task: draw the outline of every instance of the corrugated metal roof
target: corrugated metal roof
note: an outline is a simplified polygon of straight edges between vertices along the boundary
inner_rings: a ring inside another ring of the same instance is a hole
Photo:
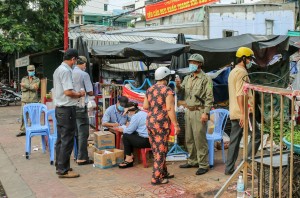
[[[141,61],[133,61],[131,62],[115,64],[111,64],[105,65],[101,68],[104,70],[112,71],[125,72],[134,72],[143,71],[147,71],[147,68],[145,64]],[[149,68],[150,70],[154,70],[158,68],[159,67],[163,66],[167,66],[170,64],[164,64],[152,63]]]
[[[126,35],[115,35],[99,34],[81,33],[69,32],[69,38],[72,44],[72,46],[75,46],[76,42],[76,38],[79,36],[83,36],[83,38],[87,43],[89,52],[91,48],[91,47],[95,46],[108,45],[112,45],[120,43],[137,42],[141,41],[147,38],[151,38],[169,43],[176,43],[176,38],[155,37],[147,36]]]

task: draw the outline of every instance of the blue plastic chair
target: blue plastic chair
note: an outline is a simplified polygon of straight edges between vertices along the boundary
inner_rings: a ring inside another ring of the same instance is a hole
[[[49,131],[49,142],[50,160],[50,165],[53,165],[54,163],[55,149],[57,138],[57,123],[55,115],[55,110],[53,109],[54,110],[49,110],[47,113],[47,123]],[[76,162],[78,154],[77,141],[75,136],[74,139],[74,159]],[[53,121],[52,127],[53,127],[51,131],[50,116],[52,119],[52,123]]]
[[[43,104],[39,103],[30,103],[32,104],[28,104],[23,107],[23,116],[26,133],[26,137],[25,152],[26,159],[29,159],[29,155],[31,154],[31,137],[36,136],[41,136],[42,142],[42,147],[43,153],[45,153],[46,143],[45,138],[46,136],[49,140],[49,129],[47,123],[47,106]],[[44,119],[44,125],[41,124],[41,119]]]
[[[209,134],[207,130],[206,136],[208,144],[209,156],[209,164],[211,168],[214,166],[214,142],[217,141],[221,141],[222,151],[222,157],[225,164],[226,161],[224,151],[224,147],[223,136],[224,130],[227,120],[229,116],[229,111],[225,109],[217,109],[210,111],[210,117],[213,117],[214,130],[212,134]]]
[[[49,133],[49,144],[50,160],[50,164],[53,165],[55,152],[55,146],[57,139],[57,123],[55,115],[55,110],[53,109],[54,110],[49,110],[47,113],[47,122]],[[52,131],[51,128],[50,119],[52,119]]]

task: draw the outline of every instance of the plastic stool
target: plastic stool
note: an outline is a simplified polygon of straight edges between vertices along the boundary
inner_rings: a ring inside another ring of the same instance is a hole
[[[148,168],[147,158],[146,156],[149,151],[153,151],[152,150],[151,148],[139,148],[138,151],[138,160],[141,161],[141,155],[142,157],[142,163],[143,161],[144,168]]]

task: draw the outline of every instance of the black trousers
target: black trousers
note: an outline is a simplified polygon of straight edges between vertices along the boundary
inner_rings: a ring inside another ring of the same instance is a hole
[[[89,159],[88,154],[88,146],[89,128],[89,120],[88,115],[87,108],[82,108],[76,107],[76,117],[77,129],[75,134],[77,141],[78,156],[77,157],[78,160],[87,160]]]
[[[151,146],[149,142],[149,138],[146,138],[139,136],[137,132],[132,133],[134,134],[123,134],[123,142],[125,155],[131,155],[133,153],[133,149],[136,148],[151,148]]]
[[[241,120],[231,120],[231,125],[230,142],[228,150],[226,165],[225,172],[233,172],[234,170],[235,164],[237,160],[239,153],[239,148],[240,142],[243,136],[243,128],[240,127],[239,122]],[[248,145],[248,158],[252,156],[252,141],[255,141],[255,148],[254,153],[256,154],[260,145],[261,141],[261,134],[257,123],[255,121],[255,137],[252,137],[252,131],[250,131],[250,127],[248,133],[251,137],[250,141]],[[250,114],[250,120],[252,126],[253,119],[252,114]]]
[[[70,107],[56,107],[55,112],[55,114],[57,122],[57,132],[56,153],[56,157],[57,171],[63,174],[67,172],[70,168],[70,157],[73,149],[74,143],[74,139],[76,127],[76,108],[77,107],[74,106]]]

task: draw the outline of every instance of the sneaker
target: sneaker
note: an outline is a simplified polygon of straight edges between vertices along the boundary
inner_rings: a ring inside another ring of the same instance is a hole
[[[69,171],[65,174],[60,175],[57,177],[62,178],[76,178],[80,176],[79,174],[72,171]]]
[[[23,131],[19,132],[16,136],[16,137],[25,136],[27,134]]]

